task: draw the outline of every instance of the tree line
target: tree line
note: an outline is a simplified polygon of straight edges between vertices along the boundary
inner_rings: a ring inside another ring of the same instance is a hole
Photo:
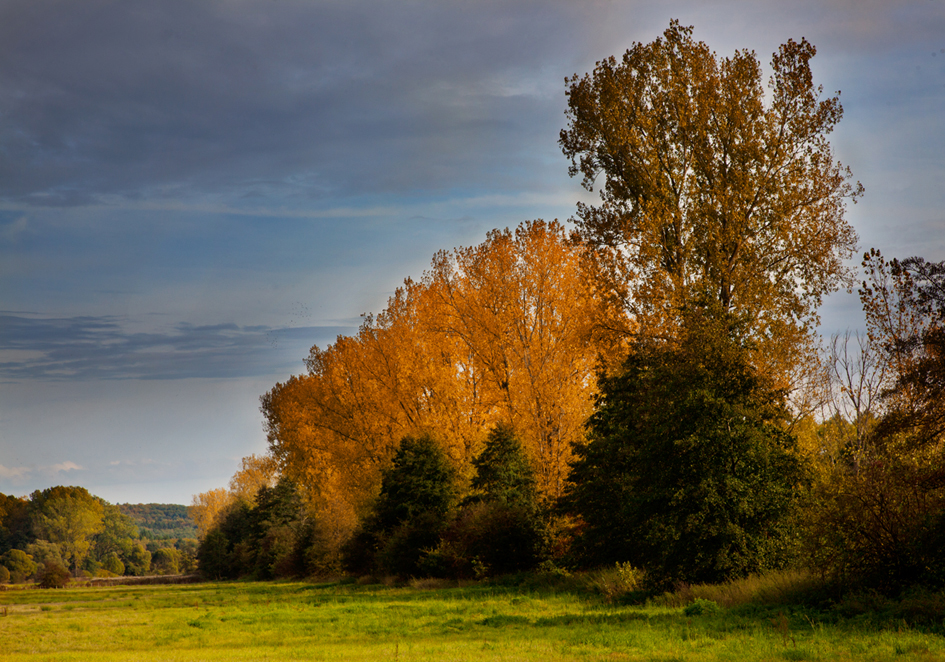
[[[838,584],[893,589],[912,583],[940,584],[945,577],[945,482],[943,478],[945,265],[916,258],[886,261],[876,249],[865,254],[862,273],[848,266],[858,240],[844,213],[864,192],[832,152],[828,137],[843,116],[838,96],[824,98],[810,71],[814,45],[788,40],[772,57],[766,90],[758,57],[745,49],[721,58],[674,20],[662,36],[566,81],[568,106],[559,145],[586,189],[600,191],[600,204],[579,204],[573,230],[541,220],[489,233],[483,245],[440,252],[420,281],[407,280],[380,314],[366,317],[357,334],[310,352],[305,373],[278,384],[261,398],[269,442],[268,456],[247,458],[229,488],[195,496],[203,566],[220,577],[339,571],[409,575],[484,576],[533,568],[579,567],[628,562],[644,569],[653,588],[680,582],[716,581],[789,565],[807,565]],[[868,334],[835,338],[825,349],[817,332],[817,310],[826,294],[859,281]]]
[[[32,578],[42,585],[59,586],[73,577],[104,577],[125,575],[174,574],[195,571],[196,565],[197,539],[167,538],[158,542],[142,539],[133,519],[122,512],[122,508],[90,494],[84,487],[57,486],[35,491],[26,499],[0,494],[0,581],[22,582]]]

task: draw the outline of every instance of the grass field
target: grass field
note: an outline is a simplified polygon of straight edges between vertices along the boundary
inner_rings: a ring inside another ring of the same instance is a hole
[[[945,638],[894,622],[876,623],[875,619],[819,617],[816,612],[760,607],[741,607],[710,614],[686,616],[682,608],[613,606],[594,596],[563,591],[481,585],[448,588],[390,587],[382,585],[238,582],[178,585],[128,586],[50,590],[14,589],[0,592],[0,659],[9,662],[48,660],[175,660],[533,660],[545,662],[565,660],[945,660]]]

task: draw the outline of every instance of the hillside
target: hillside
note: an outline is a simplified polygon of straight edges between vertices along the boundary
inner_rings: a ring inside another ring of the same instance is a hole
[[[196,528],[188,513],[188,507],[177,504],[163,504],[151,503],[149,504],[117,504],[122,513],[132,518],[138,527],[142,538],[156,539],[169,538],[197,538]]]

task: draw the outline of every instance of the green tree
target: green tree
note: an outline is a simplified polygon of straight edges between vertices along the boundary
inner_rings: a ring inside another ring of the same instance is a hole
[[[827,137],[843,116],[838,97],[820,100],[821,88],[814,85],[809,63],[817,50],[805,40],[785,42],[772,57],[773,74],[766,94],[762,82],[762,68],[753,51],[736,51],[730,58],[720,58],[704,43],[693,40],[692,29],[673,21],[661,37],[648,44],[635,43],[619,61],[613,57],[600,61],[592,73],[568,80],[568,127],[560,133],[560,146],[571,162],[570,175],[582,174],[584,187],[591,191],[603,174],[600,206],[579,204],[576,222],[581,238],[599,251],[602,265],[610,278],[603,290],[613,293],[630,312],[640,331],[672,338],[680,327],[682,311],[694,302],[712,302],[725,313],[739,316],[745,323],[743,332],[756,342],[755,363],[768,364],[770,373],[782,378],[805,343],[821,298],[850,277],[844,262],[856,247],[856,233],[844,219],[846,200],[856,200],[863,188],[849,184],[850,171],[834,160]]]
[[[539,506],[538,490],[531,464],[514,429],[508,424],[500,423],[490,431],[484,449],[473,462],[476,473],[471,483],[476,492],[466,503],[444,535],[444,543],[439,551],[443,558],[446,574],[473,576],[496,575],[528,570],[536,565],[540,559],[545,526]]]
[[[289,576],[301,573],[301,560],[297,550],[300,530],[304,519],[304,511],[301,497],[295,483],[283,477],[272,487],[265,485],[259,488],[255,496],[255,505],[252,512],[252,535],[255,554],[255,572],[257,577],[267,579],[279,576]]]
[[[29,505],[26,500],[9,495],[0,494],[0,554],[12,548],[21,548],[27,544],[31,537],[29,514]]]
[[[119,553],[113,551],[107,554],[102,561],[102,569],[114,575],[123,575],[125,571],[125,567],[118,554]]]
[[[89,556],[101,565],[110,554],[116,554],[121,558],[127,558],[131,553],[133,546],[139,539],[139,531],[132,518],[122,513],[119,507],[102,501],[103,512],[102,519],[102,530],[93,536]]]
[[[131,546],[128,554],[124,559],[125,573],[134,576],[143,576],[148,574],[151,569],[151,554],[140,541],[135,541]]]
[[[503,503],[533,509],[538,499],[537,488],[533,470],[522,445],[513,428],[505,423],[499,423],[490,431],[483,452],[472,462],[476,472],[472,482],[473,489],[479,492],[483,500]]]
[[[380,494],[375,509],[378,527],[388,533],[401,524],[428,513],[445,520],[456,504],[458,495],[456,471],[439,445],[430,435],[405,436],[393,458],[391,466],[383,473]]]
[[[421,574],[421,561],[426,552],[436,547],[458,501],[457,473],[439,444],[429,435],[404,437],[390,465],[383,473],[380,494],[372,512],[363,522],[361,531],[355,535],[348,546],[348,567],[360,566],[361,570],[374,565],[382,571],[405,576]]]
[[[33,530],[38,538],[60,546],[64,560],[75,573],[90,549],[93,537],[104,529],[103,519],[104,509],[101,500],[94,497],[84,488],[58,486],[35,492],[30,496]]]
[[[181,557],[180,553],[177,549],[164,547],[159,549],[152,553],[151,560],[152,571],[158,574],[178,574],[180,571],[180,565]]]
[[[727,322],[715,323],[696,313],[689,322],[679,346],[651,343],[637,345],[625,363],[623,372],[602,380],[598,410],[589,422],[589,441],[578,448],[564,504],[587,525],[577,547],[588,564],[609,564],[628,561],[649,570],[654,583],[719,581],[779,565],[789,550],[789,525],[806,472],[796,453],[796,440],[785,431],[786,410],[782,396],[748,362],[745,349],[733,341]]]
[[[32,557],[22,550],[16,549],[12,549],[4,553],[0,558],[0,565],[3,565],[9,571],[11,581],[15,583],[22,582],[36,572],[37,566]]]

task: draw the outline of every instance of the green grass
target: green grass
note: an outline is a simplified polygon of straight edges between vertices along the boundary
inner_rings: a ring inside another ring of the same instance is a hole
[[[751,605],[687,616],[680,606],[618,606],[598,596],[549,589],[479,585],[443,588],[431,581],[417,587],[396,587],[380,585],[234,582],[230,583],[0,591],[0,658],[8,662],[46,660],[150,660],[157,661],[244,660],[539,660],[543,662],[566,660],[945,660],[945,641],[941,636],[911,628],[902,621],[846,617],[836,611],[820,614],[806,610]]]

